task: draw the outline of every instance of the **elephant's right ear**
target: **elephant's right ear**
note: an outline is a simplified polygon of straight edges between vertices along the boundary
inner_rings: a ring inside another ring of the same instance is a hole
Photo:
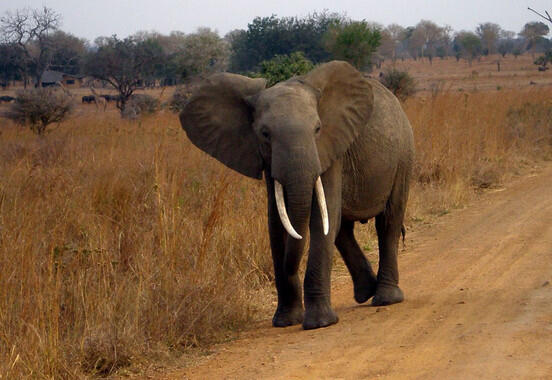
[[[222,73],[209,76],[193,95],[180,114],[180,122],[193,144],[227,166],[247,176],[258,179],[262,178],[263,161],[258,149],[258,142],[252,128],[253,116],[253,110],[245,99],[250,96],[255,95],[266,87],[266,81],[262,79],[252,79],[241,75],[226,73]]]

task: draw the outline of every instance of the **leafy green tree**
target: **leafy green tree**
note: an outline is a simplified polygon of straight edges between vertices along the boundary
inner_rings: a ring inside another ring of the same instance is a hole
[[[117,107],[123,112],[130,98],[138,86],[139,86],[149,77],[153,76],[156,66],[163,56],[160,46],[152,40],[138,41],[134,37],[129,37],[122,40],[114,36],[107,38],[95,39],[100,45],[97,50],[90,53],[87,58],[85,66],[85,72],[94,78],[108,82],[118,91],[119,95],[117,103]]]
[[[226,39],[231,46],[230,70],[240,72],[244,72],[258,70],[260,62],[271,59],[276,55],[288,55],[296,51],[302,51],[308,59],[315,63],[323,62],[329,59],[330,54],[326,51],[323,41],[323,37],[330,26],[344,19],[341,15],[322,12],[313,14],[301,19],[295,17],[279,18],[274,15],[267,17],[257,17],[249,24],[247,30],[235,30],[226,35]]]
[[[68,33],[58,30],[48,37],[49,41],[49,45],[52,49],[50,62],[48,66],[49,69],[59,71],[70,74],[77,74],[81,71],[84,58],[87,52],[87,44],[86,40],[74,36]]]
[[[10,81],[21,80],[25,69],[24,53],[16,44],[10,43],[0,43],[0,83],[3,86],[7,86]]]
[[[132,36],[137,42],[144,43],[148,43],[155,47],[156,50],[160,51],[160,58],[155,60],[153,70],[149,72],[145,79],[146,83],[149,84],[157,80],[163,85],[174,85],[178,83],[183,79],[181,71],[178,66],[178,59],[182,53],[186,38],[185,33],[173,31],[168,35],[163,35],[157,32],[141,31],[136,33]],[[106,43],[101,41],[96,41],[98,46]]]
[[[360,70],[369,69],[371,65],[371,57],[380,45],[382,36],[380,30],[372,27],[365,21],[348,21],[336,23],[329,29],[326,35],[325,40],[327,50],[331,53],[333,58],[347,61]]]
[[[454,45],[457,52],[468,61],[469,65],[471,66],[474,59],[481,55],[482,50],[482,46],[480,38],[474,32],[463,31],[458,33],[455,39]]]
[[[288,79],[292,77],[305,74],[314,68],[313,62],[306,58],[302,52],[295,52],[290,55],[277,55],[271,60],[261,62],[261,68],[259,76],[267,79],[268,86],[272,86],[277,83]]]

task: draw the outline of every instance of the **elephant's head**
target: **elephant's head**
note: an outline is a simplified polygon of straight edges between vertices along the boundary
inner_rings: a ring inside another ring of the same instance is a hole
[[[320,66],[304,76],[293,78],[266,89],[266,81],[227,73],[215,74],[206,79],[184,108],[180,116],[182,126],[194,144],[232,169],[250,177],[261,179],[263,169],[267,170],[274,180],[275,195],[281,220],[288,233],[298,239],[302,238],[293,226],[303,234],[308,225],[314,188],[321,210],[325,232],[328,233],[328,219],[320,175],[328,169],[334,161],[346,152],[370,117],[373,105],[372,85],[348,63],[335,61]],[[284,199],[284,189],[287,206],[290,211],[291,222],[287,214]]]

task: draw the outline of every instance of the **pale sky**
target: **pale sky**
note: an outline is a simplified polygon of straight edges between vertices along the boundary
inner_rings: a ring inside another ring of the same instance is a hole
[[[385,25],[396,23],[405,26],[413,26],[422,19],[429,19],[440,25],[449,25],[456,31],[463,30],[474,30],[478,23],[493,22],[508,30],[519,32],[525,23],[540,19],[526,8],[529,6],[541,12],[545,10],[552,12],[552,2],[548,0],[375,0],[282,0],[278,1],[218,0],[0,0],[0,15],[9,10],[26,7],[37,8],[48,5],[63,16],[62,30],[92,41],[99,36],[109,36],[113,34],[124,37],[141,30],[153,30],[166,34],[174,30],[190,33],[202,25],[217,30],[222,36],[232,29],[246,29],[249,22],[256,16],[297,16],[302,17],[314,11],[324,11],[343,13],[355,20],[365,19]]]

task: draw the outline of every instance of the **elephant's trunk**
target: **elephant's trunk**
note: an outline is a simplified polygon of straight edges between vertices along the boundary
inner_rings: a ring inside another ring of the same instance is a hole
[[[275,179],[275,197],[278,211],[282,224],[290,236],[299,240],[303,238],[294,228],[288,216],[285,203],[282,185]],[[320,212],[322,219],[324,234],[327,235],[329,231],[329,224],[327,208],[324,192],[323,185],[320,177],[318,177],[315,186],[315,192],[320,210]],[[305,203],[305,201],[299,202],[293,202],[294,197],[291,195],[292,203],[300,203],[310,205],[310,201]],[[305,220],[305,218],[301,218],[301,215],[296,215],[297,219],[301,220]],[[299,207],[296,208],[292,206],[293,209],[298,211]],[[305,226],[305,223],[301,224]]]

